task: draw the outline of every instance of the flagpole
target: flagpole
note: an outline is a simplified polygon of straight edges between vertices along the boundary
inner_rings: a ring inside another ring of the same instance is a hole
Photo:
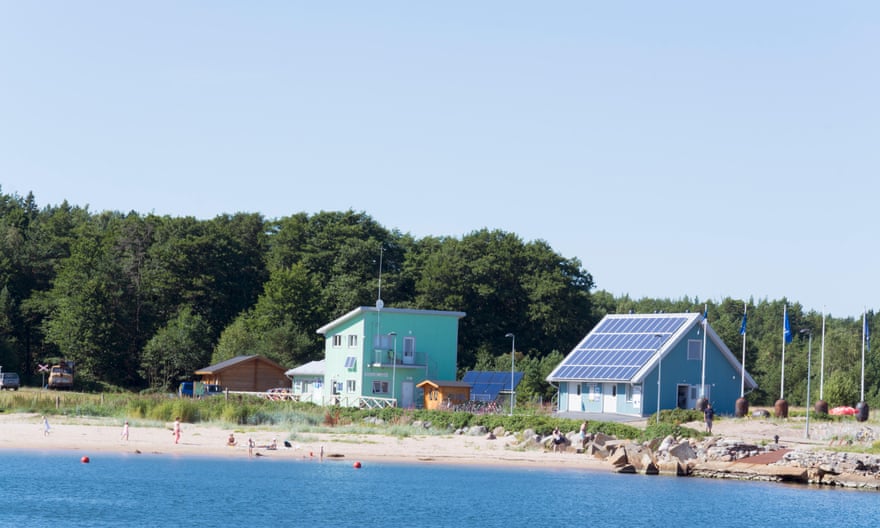
[[[746,347],[746,328],[747,306],[744,302],[744,312],[742,325],[741,332],[743,337],[742,340],[742,352],[741,375],[741,398],[744,397],[745,377],[745,369]]]
[[[705,386],[705,375],[706,353],[707,336],[708,318],[708,306],[706,303],[704,311],[703,327],[704,333],[702,356],[702,363],[701,386],[701,398],[706,399]]]
[[[865,346],[867,331],[866,307],[864,312],[863,310],[863,334],[861,356],[861,392],[860,403],[865,401],[864,377],[865,359]]]
[[[785,367],[785,350],[786,336],[787,336],[785,327],[787,322],[787,305],[784,305],[784,324],[782,344],[781,369],[780,400],[784,400],[784,389]]]
[[[821,349],[820,372],[820,389],[819,400],[824,401],[823,393],[824,385],[824,365],[825,343],[826,315],[823,307],[822,320],[822,334]]]

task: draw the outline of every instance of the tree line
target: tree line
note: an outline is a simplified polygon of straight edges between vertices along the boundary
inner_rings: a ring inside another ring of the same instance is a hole
[[[510,333],[516,334],[516,366],[525,373],[518,397],[550,399],[556,391],[543,380],[570,349],[607,313],[703,310],[699,299],[632,299],[594,290],[593,278],[577,258],[565,258],[543,241],[524,241],[516,234],[482,228],[461,237],[431,236],[420,238],[381,225],[363,211],[322,212],[269,219],[253,212],[221,215],[209,220],[109,211],[97,212],[67,203],[39,208],[34,197],[3,194],[0,187],[0,363],[5,371],[17,370],[32,385],[40,382],[37,365],[63,358],[77,362],[77,383],[88,390],[168,390],[200,368],[240,355],[261,354],[289,368],[323,357],[323,341],[316,329],[358,306],[372,306],[378,297],[381,261],[381,297],[388,307],[465,311],[459,330],[459,369],[510,369]],[[783,301],[749,301],[746,365],[761,387],[749,399],[756,404],[772,403],[778,395]],[[829,390],[849,404],[859,388],[858,361],[861,320],[828,318],[825,344],[825,399],[833,403]],[[725,299],[710,306],[710,323],[737,355],[743,300]],[[786,350],[786,399],[797,405],[806,377],[805,344],[797,339]],[[805,313],[797,303],[787,304],[793,328],[814,328],[813,373],[818,374],[819,313]],[[877,360],[869,353],[868,398],[878,398]]]

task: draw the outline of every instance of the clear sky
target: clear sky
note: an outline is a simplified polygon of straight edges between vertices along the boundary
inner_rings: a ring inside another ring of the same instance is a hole
[[[543,239],[566,258],[576,257],[594,277],[597,288],[634,297],[787,299],[838,317],[857,316],[880,302],[877,201],[880,154],[880,3],[872,1],[615,2],[415,1],[38,1],[0,0],[0,187],[5,194],[33,192],[40,207],[68,202],[91,209],[211,218],[222,213],[257,212],[269,218],[322,211],[364,211],[386,227],[418,236],[461,236],[484,227],[516,233],[526,241]]]

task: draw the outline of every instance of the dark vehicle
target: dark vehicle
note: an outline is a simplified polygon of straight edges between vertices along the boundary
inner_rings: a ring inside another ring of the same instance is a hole
[[[182,382],[179,387],[178,392],[179,396],[184,397],[196,397],[196,398],[221,394],[224,392],[224,388],[219,385],[213,384],[206,384],[199,382]]]
[[[6,373],[0,373],[0,389],[7,390],[18,390],[20,387],[20,381],[19,377],[17,373],[8,372]]]

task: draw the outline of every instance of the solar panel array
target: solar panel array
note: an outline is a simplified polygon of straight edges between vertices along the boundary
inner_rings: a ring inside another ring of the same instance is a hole
[[[619,380],[629,380],[651,359],[666,340],[689,320],[685,316],[641,316],[605,317],[563,361],[551,375],[553,379],[581,379],[614,381]]]
[[[500,371],[467,371],[463,377],[462,381],[471,385],[471,400],[480,401],[494,401],[500,392],[511,392],[511,373]],[[514,372],[513,379],[513,387],[517,387],[523,377],[523,372]]]

